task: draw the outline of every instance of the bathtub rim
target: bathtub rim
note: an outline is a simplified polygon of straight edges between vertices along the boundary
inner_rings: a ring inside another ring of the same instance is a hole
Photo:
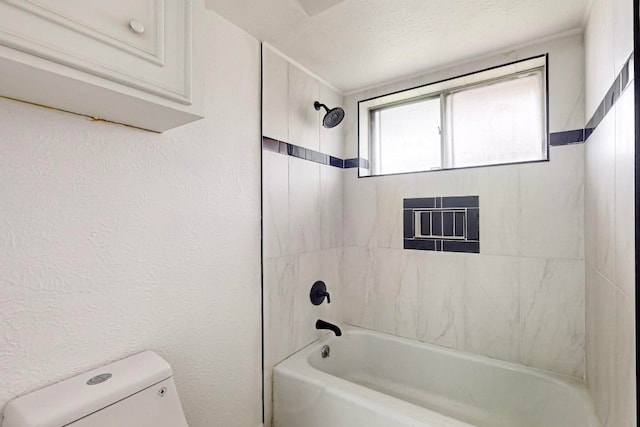
[[[275,365],[273,370],[274,402],[277,393],[275,389],[276,374],[315,385],[326,393],[366,405],[380,401],[391,404],[391,409],[400,411],[412,420],[446,423],[441,425],[456,427],[476,427],[473,425],[454,418],[350,381],[314,367],[309,360],[313,353],[321,351],[322,346],[353,335],[367,335],[416,348],[423,348],[460,359],[469,360],[510,371],[526,374],[552,383],[580,396],[587,410],[595,422],[591,427],[602,426],[586,387],[586,382],[580,378],[480,355],[423,342],[382,332],[350,325],[346,325],[342,328],[343,336],[337,337],[330,333],[325,334],[319,338]]]
[[[506,369],[510,371],[525,372],[532,374],[540,378],[550,379],[560,384],[566,384],[575,385],[579,388],[586,387],[587,384],[584,378],[556,372],[487,356],[473,353],[458,349],[442,346],[371,329],[350,325],[340,326],[344,337],[337,337],[331,333],[325,333],[320,337],[276,364],[274,368],[287,361],[295,357],[301,357],[303,353],[308,355],[305,359],[308,362],[308,358],[314,349],[320,350],[323,345],[342,339],[349,335],[370,335],[381,336],[385,339],[408,345],[412,347],[425,347],[440,354],[451,354],[461,359],[470,360],[478,360],[489,365]],[[332,375],[314,367],[309,363],[306,363],[312,368],[326,374]]]

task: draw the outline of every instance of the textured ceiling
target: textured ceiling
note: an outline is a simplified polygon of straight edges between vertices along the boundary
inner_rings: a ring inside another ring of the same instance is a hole
[[[326,10],[310,17],[301,9],[301,0],[205,0],[208,7],[259,39],[268,43],[345,93],[493,52],[562,32],[582,27],[588,0],[346,0],[339,2],[332,0],[317,0]]]

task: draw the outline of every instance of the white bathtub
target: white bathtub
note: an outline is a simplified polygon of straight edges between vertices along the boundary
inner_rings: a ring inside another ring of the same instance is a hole
[[[595,427],[599,425],[583,383],[577,380],[521,366],[353,327],[344,328],[342,337],[328,336],[302,350],[274,368],[274,422],[276,427],[394,427],[398,426],[461,427]],[[321,350],[324,345],[330,345],[330,356],[322,359]]]

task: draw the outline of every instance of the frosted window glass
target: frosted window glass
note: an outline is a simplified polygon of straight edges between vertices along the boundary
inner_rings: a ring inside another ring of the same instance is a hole
[[[441,167],[440,111],[440,98],[438,97],[386,108],[375,111],[377,126],[373,142],[375,157],[375,166],[378,174],[387,174],[428,170]]]
[[[512,79],[465,90],[448,95],[446,100],[447,110],[447,139],[449,143],[450,167],[459,167],[540,160],[545,158],[546,143],[544,135],[543,119],[544,115],[542,77],[540,73]]]

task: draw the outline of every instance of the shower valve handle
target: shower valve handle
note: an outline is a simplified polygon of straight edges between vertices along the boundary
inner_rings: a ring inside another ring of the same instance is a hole
[[[330,294],[327,292],[325,283],[322,281],[316,281],[313,285],[311,289],[310,296],[311,302],[315,305],[319,305],[323,303],[325,298],[327,299],[327,303],[330,303]]]

